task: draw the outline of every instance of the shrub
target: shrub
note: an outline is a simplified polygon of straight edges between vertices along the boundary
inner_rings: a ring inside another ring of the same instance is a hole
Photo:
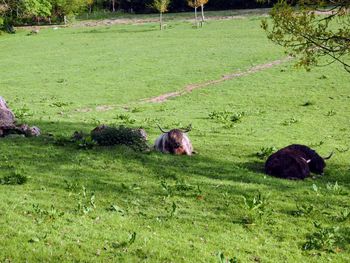
[[[340,242],[342,238],[340,234],[339,233],[339,228],[337,227],[325,228],[321,226],[322,225],[314,221],[314,225],[316,229],[316,231],[315,232],[307,236],[307,240],[303,245],[303,249],[306,250],[316,250],[333,251],[338,243]]]
[[[10,175],[4,177],[0,179],[0,184],[5,185],[19,185],[23,184],[27,182],[27,177],[17,172],[15,172]]]
[[[143,151],[149,148],[146,142],[146,136],[143,130],[139,129],[131,128],[123,126],[115,127],[101,126],[101,128],[98,127],[91,132],[91,136],[93,140],[97,142],[97,144],[104,146],[125,145],[137,150]]]

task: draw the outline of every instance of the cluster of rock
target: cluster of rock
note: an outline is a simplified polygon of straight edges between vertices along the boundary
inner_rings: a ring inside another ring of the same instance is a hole
[[[29,125],[25,124],[18,124],[16,123],[16,119],[14,114],[9,107],[8,107],[4,98],[0,96],[0,137],[3,137],[11,135],[21,135],[27,137],[35,136],[39,136],[41,133],[39,128],[35,126],[30,127]]]

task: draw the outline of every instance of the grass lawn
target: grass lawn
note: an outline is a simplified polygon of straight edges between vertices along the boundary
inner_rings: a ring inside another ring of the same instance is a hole
[[[160,32],[156,23],[40,30],[40,34],[28,36],[24,29],[14,35],[0,36],[0,95],[4,97],[21,122],[39,126],[45,135],[37,138],[2,138],[0,142],[1,154],[0,177],[23,175],[29,179],[22,185],[0,185],[0,262],[309,262],[348,262],[350,255],[350,128],[349,124],[350,76],[338,65],[315,69],[310,72],[295,69],[291,62],[194,91],[161,103],[144,103],[142,99],[180,90],[189,84],[205,82],[286,56],[281,49],[268,42],[260,27],[260,17],[248,16],[242,19],[210,21],[201,29],[194,29],[190,22],[171,20],[166,31]],[[100,123],[144,127],[149,135],[151,144],[159,134],[156,122],[167,129],[192,124],[193,128],[189,135],[198,154],[191,157],[136,152],[126,147],[98,147],[88,150],[79,149],[73,145],[59,146],[54,143],[56,137],[69,137],[76,129],[88,132]],[[283,180],[263,175],[263,165],[267,153],[292,143],[303,143],[311,146],[324,156],[334,151],[334,157],[328,160],[324,177],[300,181]],[[236,115],[236,122],[228,120]]]

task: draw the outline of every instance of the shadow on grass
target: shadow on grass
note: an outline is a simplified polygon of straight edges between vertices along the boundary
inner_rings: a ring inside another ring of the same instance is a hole
[[[199,154],[190,157],[166,155],[154,152],[148,153],[141,153],[124,146],[112,147],[97,147],[87,150],[79,149],[75,144],[62,146],[55,145],[55,136],[71,134],[78,129],[87,133],[94,128],[94,124],[58,122],[34,122],[43,130],[43,136],[36,138],[3,138],[0,142],[3,157],[7,160],[14,160],[15,169],[21,169],[28,172],[35,180],[49,186],[62,188],[65,180],[76,181],[82,180],[95,191],[121,192],[126,191],[122,185],[124,181],[129,184],[138,183],[142,180],[159,182],[163,180],[185,180],[198,185],[203,184],[225,188],[227,192],[236,195],[247,195],[247,187],[253,191],[260,190],[293,191],[302,187],[309,188],[315,182],[319,184],[333,183],[337,182],[341,185],[349,188],[350,182],[350,171],[347,167],[329,164],[325,176],[316,180],[308,179],[304,181],[292,181],[266,176],[263,172],[263,161],[246,157],[249,161],[241,163],[232,161],[216,159],[211,156]],[[47,132],[55,134],[50,137]]]

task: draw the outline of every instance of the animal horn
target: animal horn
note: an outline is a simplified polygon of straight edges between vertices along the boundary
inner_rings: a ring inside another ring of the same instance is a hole
[[[311,159],[309,159],[307,160],[302,157],[300,158],[306,162],[306,163],[310,163],[311,161]]]
[[[184,133],[186,133],[192,130],[192,124],[190,124],[187,128],[183,130],[184,129],[180,130]]]
[[[163,130],[158,123],[157,125],[161,132],[165,133],[169,133],[168,132]]]
[[[327,157],[325,157],[322,159],[326,160],[330,159],[334,153],[333,150],[330,155]]]

